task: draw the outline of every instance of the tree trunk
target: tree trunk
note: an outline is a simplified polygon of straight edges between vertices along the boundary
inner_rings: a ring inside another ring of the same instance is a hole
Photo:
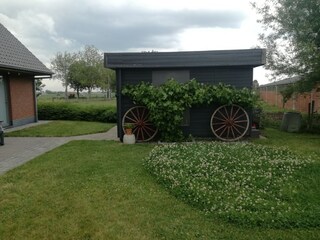
[[[88,87],[88,99],[92,98],[91,97],[91,89],[92,88]]]
[[[65,99],[67,102],[68,98],[68,87],[69,86],[65,85]]]

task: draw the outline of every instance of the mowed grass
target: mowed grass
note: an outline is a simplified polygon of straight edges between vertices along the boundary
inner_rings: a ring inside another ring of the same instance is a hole
[[[102,141],[73,141],[37,158],[23,166],[11,171],[0,177],[0,239],[319,239],[320,229],[274,229],[258,227],[251,228],[228,223],[214,218],[210,218],[197,209],[190,206],[175,198],[156,182],[143,166],[143,160],[155,146],[147,144],[124,145],[116,142]]]
[[[52,121],[48,123],[20,130],[5,133],[5,137],[58,137],[73,136],[91,134],[105,132],[112,128],[116,124],[96,122],[78,121]]]
[[[264,130],[263,129],[262,134],[265,138],[261,139],[256,139],[252,140],[255,144],[259,144],[267,146],[283,147],[287,147],[292,151],[302,154],[313,155],[318,162],[320,162],[320,134],[302,133],[291,133],[280,131],[276,129],[272,128],[268,128]]]

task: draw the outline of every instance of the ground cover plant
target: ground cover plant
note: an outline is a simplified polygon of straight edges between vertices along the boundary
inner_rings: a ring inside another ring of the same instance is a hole
[[[311,190],[317,188],[316,184],[319,180],[305,178],[305,173],[320,172],[320,164],[315,164],[311,158],[280,148],[274,148],[248,143],[237,143],[202,142],[198,143],[160,145],[154,148],[146,159],[146,167],[157,179],[177,197],[201,209],[206,213],[215,217],[219,217],[227,221],[246,226],[285,227],[320,227],[320,206],[315,196],[320,196],[320,190]]]
[[[48,123],[20,130],[5,133],[5,137],[57,137],[74,136],[90,134],[105,132],[112,128],[115,124],[111,123],[91,122],[81,121],[52,121]]]

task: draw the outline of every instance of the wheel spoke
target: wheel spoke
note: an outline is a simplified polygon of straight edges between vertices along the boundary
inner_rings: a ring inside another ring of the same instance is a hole
[[[142,121],[146,121],[147,119],[145,115],[145,113],[146,109],[144,108],[142,112],[141,119]]]
[[[238,116],[235,118],[233,119],[236,120],[240,118],[245,116],[245,114],[241,114],[243,115]]]
[[[239,135],[240,134],[241,136],[241,132],[234,126],[233,125],[233,129],[237,131]]]
[[[227,127],[224,125],[222,125],[222,126],[215,130],[216,131],[218,132],[220,129],[225,128]]]
[[[235,126],[245,129],[246,127],[238,124],[234,124],[234,126]]]
[[[145,129],[145,133],[149,136],[147,137],[151,137],[152,135],[152,133],[148,133],[150,132],[146,130],[148,129]]]
[[[222,119],[215,116],[214,119],[220,120],[221,121],[225,121],[227,119]]]
[[[233,138],[236,138],[233,130],[233,127],[230,128],[232,133]]]
[[[248,121],[246,120],[241,120],[237,121],[233,121],[236,123],[240,123],[244,122],[244,123]]]
[[[239,107],[234,115],[235,117],[237,115],[240,110],[240,109]]]
[[[131,123],[136,123],[137,121],[133,119],[128,116],[125,117],[133,122]]]
[[[225,120],[229,119],[221,112],[223,111],[219,111],[220,115],[222,115],[223,118],[224,116],[224,120]]]
[[[226,130],[227,128],[226,126],[219,136],[221,137]]]
[[[226,105],[224,108],[227,118],[225,119],[230,119],[229,113],[228,113]]]
[[[137,123],[139,120],[134,113],[134,111],[131,112],[131,113],[136,120]]]
[[[227,138],[229,138],[230,130],[230,126],[228,126],[227,129]]]
[[[142,140],[144,140],[145,139],[144,134],[144,129],[142,127],[141,130]]]

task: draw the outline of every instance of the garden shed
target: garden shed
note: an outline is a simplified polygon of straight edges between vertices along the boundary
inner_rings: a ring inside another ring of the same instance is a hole
[[[2,121],[4,127],[13,126],[17,126],[37,121],[36,91],[35,90],[35,80],[37,77],[42,78],[46,78],[51,77],[52,72],[31,53],[21,42],[0,23],[0,121]]]
[[[117,115],[118,137],[123,138],[123,124],[126,117],[131,118],[136,118],[135,114],[145,115],[145,110],[137,108],[131,99],[121,93],[124,86],[130,84],[134,85],[142,82],[149,82],[156,86],[162,84],[168,79],[173,78],[180,82],[186,82],[191,79],[195,79],[201,83],[215,85],[221,83],[231,85],[237,88],[251,88],[253,80],[253,68],[265,64],[265,49],[246,49],[242,50],[193,51],[169,52],[152,52],[130,53],[105,53],[104,58],[105,67],[116,70],[117,88]],[[191,135],[197,137],[215,137],[210,122],[219,106],[214,104],[211,106],[199,106],[189,109],[185,114],[185,118],[181,126],[185,135]],[[248,116],[249,126],[245,128],[245,136],[251,133],[251,113],[250,109],[246,111]],[[149,140],[154,137],[152,133],[148,133],[143,137]],[[237,109],[232,108],[231,112],[237,112]]]

